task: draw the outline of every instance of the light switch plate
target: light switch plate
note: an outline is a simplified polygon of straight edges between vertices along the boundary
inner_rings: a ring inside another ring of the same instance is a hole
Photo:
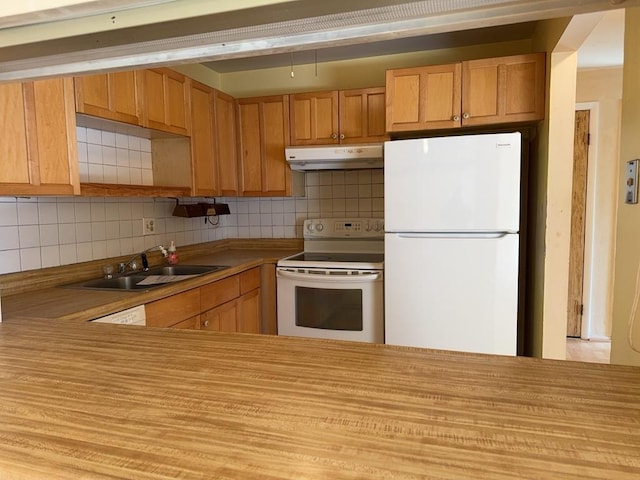
[[[638,204],[638,164],[640,160],[637,159],[626,162],[625,187],[625,197],[624,199],[626,204]]]

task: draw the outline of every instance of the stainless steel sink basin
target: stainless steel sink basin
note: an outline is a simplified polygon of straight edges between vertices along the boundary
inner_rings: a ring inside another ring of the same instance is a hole
[[[179,280],[191,278],[192,276],[215,272],[230,267],[217,265],[213,266],[189,265],[174,265],[172,266],[163,266],[153,267],[146,271],[138,271],[123,275],[110,278],[103,278],[76,283],[62,286],[68,288],[91,289],[98,290],[143,291],[162,286]],[[151,275],[168,276],[172,277],[166,282],[162,282],[140,285],[139,283],[147,279]]]
[[[174,265],[170,266],[161,266],[149,268],[146,272],[137,272],[136,274],[147,276],[150,275],[198,275],[218,271],[230,267],[217,265],[215,266],[187,265]]]
[[[146,290],[151,287],[148,285],[137,285],[137,283],[145,279],[145,277],[140,275],[126,275],[128,276],[114,277],[109,279],[103,278],[84,282],[76,284],[67,285],[68,287],[75,288],[101,289],[118,290]]]

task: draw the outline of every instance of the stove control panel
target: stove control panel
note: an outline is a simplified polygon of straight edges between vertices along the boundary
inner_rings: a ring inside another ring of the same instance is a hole
[[[320,237],[327,238],[356,237],[361,238],[376,237],[380,237],[384,235],[384,221],[380,218],[357,218],[353,219],[343,218],[326,218],[322,219],[308,219],[304,221],[304,238],[316,238]]]

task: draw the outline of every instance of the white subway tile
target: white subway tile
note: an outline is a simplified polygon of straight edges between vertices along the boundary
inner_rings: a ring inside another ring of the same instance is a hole
[[[142,169],[140,168],[132,168],[134,167],[130,168],[130,183],[133,185],[143,185],[142,173]]]
[[[116,184],[118,183],[117,172],[117,167],[113,165],[105,165],[103,169],[104,173],[104,181],[105,183]]]
[[[358,182],[360,185],[367,184],[371,184],[372,182],[372,174],[371,170],[361,170],[359,171],[358,172]]]
[[[150,140],[145,138],[141,138],[140,143],[140,147],[141,151],[146,152],[151,152],[151,142]]]
[[[134,236],[133,235],[133,222],[130,220],[120,220],[119,225],[120,239],[130,237]]]
[[[40,224],[40,245],[43,247],[57,245],[59,244],[59,240],[58,231],[59,227],[58,224]]]
[[[73,223],[64,224],[66,223],[62,223],[58,225],[58,239],[60,245],[73,244],[77,243],[76,230],[76,225]]]
[[[91,204],[87,203],[75,203],[74,206],[76,222],[87,222],[91,221]]]
[[[117,148],[129,149],[129,139],[128,135],[122,134],[116,134],[115,137],[115,142],[114,146],[119,147]]]
[[[90,242],[92,239],[92,231],[90,222],[75,223],[75,230],[76,240],[78,243],[83,242]]]
[[[58,222],[57,204],[53,203],[38,203],[38,212],[39,224],[57,224]]]
[[[129,167],[125,166],[118,166],[117,169],[117,183],[121,185],[127,185],[131,183],[130,175],[130,171]]]
[[[120,249],[121,255],[133,255],[135,252],[133,248],[133,239],[131,238],[121,238],[120,241]]]
[[[90,261],[93,259],[92,250],[92,242],[84,242],[82,243],[78,243],[76,247],[77,255],[77,262],[83,262]]]
[[[358,190],[358,197],[361,198],[371,198],[372,194],[372,188],[371,184],[360,184]]]
[[[42,263],[41,258],[40,247],[33,248],[20,248],[20,263],[22,271],[31,270],[42,268]]]
[[[14,226],[18,225],[18,205],[15,201],[7,203],[0,203],[0,226]]]
[[[333,198],[332,190],[332,186],[328,185],[323,185],[319,187],[319,198],[322,199],[329,199]]]
[[[103,165],[93,164],[89,163],[89,169],[88,173],[89,177],[89,181],[93,183],[104,183],[104,176]]]
[[[106,241],[107,247],[106,246],[107,250],[106,258],[119,256],[121,255],[120,244],[120,240],[118,239],[111,239]]]
[[[319,185],[319,173],[317,172],[307,172],[305,175],[305,182],[307,186],[315,186]]]
[[[89,182],[88,165],[87,163],[79,163],[78,168],[79,174],[79,178],[80,182],[85,183]]]
[[[101,141],[103,146],[115,147],[116,145],[116,134],[112,132],[104,131],[102,131],[102,136]]]
[[[58,203],[57,207],[58,223],[71,223],[75,222],[75,209],[73,203],[69,202],[70,203]]]
[[[141,149],[141,137],[132,136],[128,136],[128,146],[129,150],[133,150],[140,151]]]
[[[19,225],[33,225],[38,224],[39,220],[38,211],[38,203],[28,203],[20,202],[17,204],[18,222]]]
[[[105,222],[105,234],[107,240],[120,239],[120,222],[117,220],[114,221],[109,221]]]
[[[129,150],[129,163],[130,167],[135,168],[142,168],[141,154],[142,153],[136,150]]]
[[[60,245],[59,249],[60,257],[60,265],[67,265],[72,264],[78,262],[77,249],[75,242],[74,244]]]
[[[93,144],[96,145],[101,145],[102,143],[102,132],[103,131],[94,129],[88,128],[87,127],[86,134],[86,139],[87,143]]]
[[[106,225],[104,221],[98,222],[91,222],[91,235],[92,241],[101,241],[106,240]]]
[[[101,240],[99,241],[92,241],[92,259],[95,260],[103,259],[107,257],[106,240]]]
[[[141,158],[141,166],[143,169],[147,169],[152,170],[153,165],[152,162],[152,157],[150,153],[142,151],[140,156]]]
[[[78,160],[79,163],[88,163],[88,151],[87,144],[84,142],[78,142],[77,144]]]
[[[13,250],[4,250],[0,251],[0,274],[10,273],[20,271],[21,267],[20,260],[20,250],[15,249]]]
[[[42,268],[52,267],[60,265],[60,254],[58,245],[49,246],[41,247],[41,254]]]
[[[76,126],[76,133],[77,141],[80,142],[86,142],[87,136],[87,129],[86,127]]]
[[[115,147],[108,146],[102,148],[102,162],[104,165],[117,166],[117,156]]]
[[[95,144],[87,144],[87,162],[90,164],[94,164],[103,165],[103,150],[102,146]]]
[[[18,249],[20,245],[19,239],[19,235],[18,226],[2,226],[0,229],[0,250],[9,250]]]
[[[285,234],[284,227],[282,226],[274,226],[272,230],[272,234],[273,238],[285,238]]]
[[[91,213],[90,220],[93,222],[102,222],[106,221],[105,206],[104,202],[92,202],[90,205],[90,209]]]

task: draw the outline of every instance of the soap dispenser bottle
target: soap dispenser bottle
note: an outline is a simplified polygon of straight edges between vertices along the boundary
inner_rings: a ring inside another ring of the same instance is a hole
[[[174,265],[178,263],[178,255],[176,249],[176,247],[174,241],[171,241],[170,245],[167,249],[168,252],[167,261],[169,265]]]

